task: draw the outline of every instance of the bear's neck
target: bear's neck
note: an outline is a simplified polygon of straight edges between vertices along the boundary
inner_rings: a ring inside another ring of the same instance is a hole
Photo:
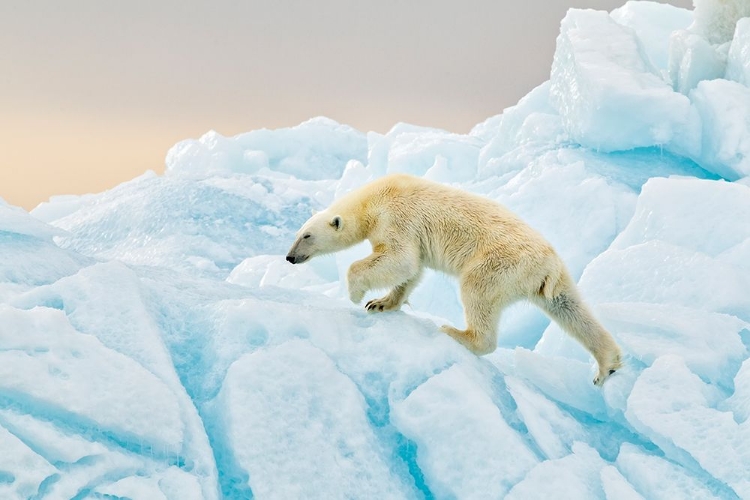
[[[344,220],[345,232],[347,227],[352,230],[347,233],[350,235],[346,242],[347,246],[352,246],[368,239],[371,235],[377,224],[377,214],[374,208],[373,201],[370,197],[363,199],[351,195],[339,200],[335,207],[330,208],[331,213],[338,214],[342,216]]]

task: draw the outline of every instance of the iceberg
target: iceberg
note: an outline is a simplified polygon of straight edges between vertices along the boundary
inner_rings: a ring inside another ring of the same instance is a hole
[[[102,193],[54,197],[29,212],[0,202],[0,498],[162,499],[337,498],[469,499],[474,498],[750,498],[750,219],[750,87],[748,47],[750,15],[743,0],[695,0],[695,10],[633,0],[611,13],[571,9],[563,20],[549,78],[516,104],[463,134],[400,123],[384,134],[362,132],[321,116],[287,129],[252,131],[229,138],[214,132],[178,143],[167,154],[165,175],[150,172]],[[344,193],[389,172],[407,172],[459,187],[505,204],[543,234],[562,255],[588,304],[626,353],[625,365],[599,389],[590,384],[596,367],[586,351],[532,306],[517,303],[502,316],[497,350],[480,359],[437,330],[442,323],[464,324],[456,280],[429,271],[401,311],[371,314],[347,301],[347,266],[368,253],[367,244],[291,267],[283,257],[303,221]]]

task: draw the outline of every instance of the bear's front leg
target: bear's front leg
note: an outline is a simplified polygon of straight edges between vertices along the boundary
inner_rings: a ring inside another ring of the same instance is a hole
[[[408,280],[393,288],[388,294],[381,298],[368,301],[365,307],[368,312],[379,312],[397,310],[407,301],[409,295],[417,285],[421,277],[421,270],[414,278]]]
[[[403,250],[381,244],[377,246],[378,250],[364,259],[354,262],[350,267],[347,275],[348,287],[350,298],[354,303],[360,303],[368,291],[379,288],[396,287],[419,276],[421,266],[416,252]]]
[[[348,269],[347,282],[350,300],[356,304],[360,303],[369,289],[366,284],[365,281],[357,271],[354,264]]]

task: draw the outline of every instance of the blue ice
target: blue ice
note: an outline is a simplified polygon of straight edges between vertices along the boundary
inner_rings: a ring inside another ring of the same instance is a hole
[[[29,213],[0,201],[0,498],[158,499],[337,498],[731,498],[750,498],[750,188],[750,28],[743,0],[698,1],[694,11],[648,2],[630,2],[613,12],[570,10],[562,23],[550,78],[515,105],[463,135],[400,123],[386,134],[364,133],[321,117],[287,129],[254,131],[228,138],[213,132],[172,147],[164,176],[149,173],[100,194],[55,197]],[[406,172],[459,186],[507,205],[545,235],[563,256],[589,304],[625,350],[627,364],[600,389],[591,384],[595,363],[584,350],[530,305],[515,305],[502,317],[498,350],[479,359],[437,330],[442,322],[464,322],[454,279],[429,272],[402,311],[373,316],[347,301],[344,274],[349,264],[369,251],[363,246],[292,267],[282,258],[303,220],[344,192],[389,172]]]

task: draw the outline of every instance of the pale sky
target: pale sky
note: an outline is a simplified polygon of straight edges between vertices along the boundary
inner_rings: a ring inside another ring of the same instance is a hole
[[[291,126],[321,114],[365,131],[385,132],[400,121],[461,132],[514,104],[534,87],[548,79],[559,23],[569,7],[589,7],[611,11],[625,0],[468,0],[452,2],[429,0],[216,1],[164,0],[1,0],[0,5],[0,198],[29,210],[52,195],[103,191],[150,169],[162,174],[167,150],[180,139],[199,136],[212,129],[228,136],[255,129]],[[676,6],[691,7],[691,0],[668,0]]]

